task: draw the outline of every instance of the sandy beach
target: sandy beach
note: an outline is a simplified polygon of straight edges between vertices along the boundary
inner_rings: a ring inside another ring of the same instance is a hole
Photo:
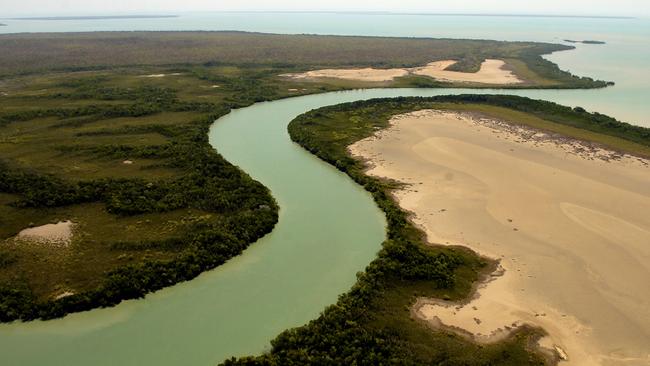
[[[523,81],[518,78],[512,71],[505,69],[506,64],[503,60],[487,59],[481,65],[480,70],[474,73],[469,73],[444,70],[458,61],[451,60],[447,60],[432,62],[422,67],[410,68],[378,69],[373,68],[351,69],[327,69],[317,70],[294,74],[287,74],[281,75],[298,80],[309,80],[326,78],[370,82],[385,82],[392,81],[396,78],[411,75],[427,76],[440,81],[450,82],[469,83],[504,85],[522,83]]]
[[[597,148],[525,128],[466,114],[426,110],[393,117],[389,128],[349,147],[353,155],[369,160],[370,174],[409,183],[408,187],[395,193],[402,207],[414,213],[413,220],[424,229],[431,243],[465,245],[486,256],[500,260],[500,272],[480,286],[472,300],[465,304],[453,304],[421,298],[413,312],[424,320],[452,329],[463,329],[478,342],[496,341],[514,327],[526,324],[543,328],[549,335],[539,344],[565,356],[567,365],[650,365],[650,190],[650,168],[646,160]]]

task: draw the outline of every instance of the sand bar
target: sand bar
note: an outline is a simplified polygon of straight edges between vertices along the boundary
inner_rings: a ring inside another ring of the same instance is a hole
[[[505,69],[506,64],[503,60],[487,59],[482,63],[479,72],[471,73],[449,71],[444,70],[458,61],[448,60],[438,61],[430,63],[423,67],[409,68],[379,69],[372,68],[352,69],[326,69],[310,71],[303,73],[280,75],[298,80],[308,80],[328,78],[368,82],[385,82],[392,81],[396,78],[411,75],[427,76],[440,81],[450,82],[469,83],[504,85],[522,83],[523,81],[518,78],[512,71]]]
[[[349,147],[354,155],[368,159],[371,174],[411,183],[407,188],[395,193],[401,206],[414,213],[414,221],[426,231],[430,243],[461,244],[500,261],[503,274],[482,285],[473,300],[462,306],[420,299],[413,312],[427,321],[466,330],[479,342],[491,342],[510,327],[526,324],[543,327],[550,335],[541,343],[567,356],[567,365],[650,365],[650,191],[650,169],[648,161],[553,136],[536,131],[465,114],[427,110],[394,117],[389,128]]]

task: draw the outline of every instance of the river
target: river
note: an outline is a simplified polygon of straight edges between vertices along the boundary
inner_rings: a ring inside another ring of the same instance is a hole
[[[385,235],[385,220],[369,195],[342,173],[317,159],[290,141],[285,127],[295,116],[318,107],[369,98],[403,96],[424,96],[477,92],[463,89],[376,89],[349,91],[299,97],[258,104],[234,111],[215,122],[210,131],[210,142],[228,160],[271,189],[280,206],[280,219],[274,231],[222,266],[195,279],[149,295],[143,300],[126,301],[115,307],[69,315],[62,319],[0,325],[0,351],[4,365],[160,365],[211,365],[234,355],[257,354],[269,348],[269,341],[284,329],[300,325],[314,318],[326,306],[335,302],[338,295],[348,290],[355,280],[355,273],[363,269],[375,256]],[[541,99],[565,102],[577,94],[573,91],[551,91],[535,90],[514,93]],[[483,90],[482,93],[513,93],[505,90]],[[582,91],[585,95],[599,91]]]

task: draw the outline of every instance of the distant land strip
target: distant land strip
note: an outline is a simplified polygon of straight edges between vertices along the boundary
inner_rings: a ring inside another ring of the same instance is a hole
[[[112,16],[63,16],[41,17],[27,17],[9,18],[12,20],[44,20],[48,21],[63,20],[96,20],[119,19],[140,19],[163,18],[175,18],[180,16],[178,15],[116,15]]]
[[[593,44],[605,44],[607,43],[603,41],[591,40],[576,40],[566,39],[563,41],[570,43],[574,43]]]
[[[218,11],[214,13],[267,14],[338,14],[361,15],[392,15],[415,16],[461,16],[484,17],[520,17],[543,18],[571,18],[604,19],[637,19],[633,16],[617,16],[599,15],[545,14],[530,14],[488,13],[484,14],[478,13],[452,13],[418,12],[400,12],[372,11],[368,12],[362,11],[293,11],[287,10],[265,11],[235,10],[230,11]]]

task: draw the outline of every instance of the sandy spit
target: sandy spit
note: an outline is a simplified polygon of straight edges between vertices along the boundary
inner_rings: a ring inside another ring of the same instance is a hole
[[[310,71],[303,73],[280,75],[298,80],[309,79],[330,78],[369,82],[383,82],[392,81],[396,78],[406,76],[411,74],[430,77],[440,81],[451,82],[492,84],[499,84],[504,85],[522,83],[520,79],[510,71],[504,68],[505,62],[501,60],[487,59],[482,64],[479,71],[475,73],[469,73],[450,71],[444,70],[458,61],[450,60],[438,61],[430,63],[423,67],[409,68],[383,69],[366,68],[360,69],[327,69]]]
[[[426,110],[393,117],[389,128],[351,146],[351,153],[369,162],[369,174],[399,180],[410,185],[395,194],[401,206],[414,213],[413,221],[422,227],[432,243],[467,246],[486,256],[500,260],[503,274],[482,284],[473,299],[464,305],[421,299],[412,311],[423,320],[443,325],[448,329],[461,329],[480,342],[489,342],[524,324],[543,328],[549,335],[539,343],[566,358],[566,365],[650,365],[650,196],[650,168],[647,160],[606,150],[577,141],[472,115],[430,110]]]

